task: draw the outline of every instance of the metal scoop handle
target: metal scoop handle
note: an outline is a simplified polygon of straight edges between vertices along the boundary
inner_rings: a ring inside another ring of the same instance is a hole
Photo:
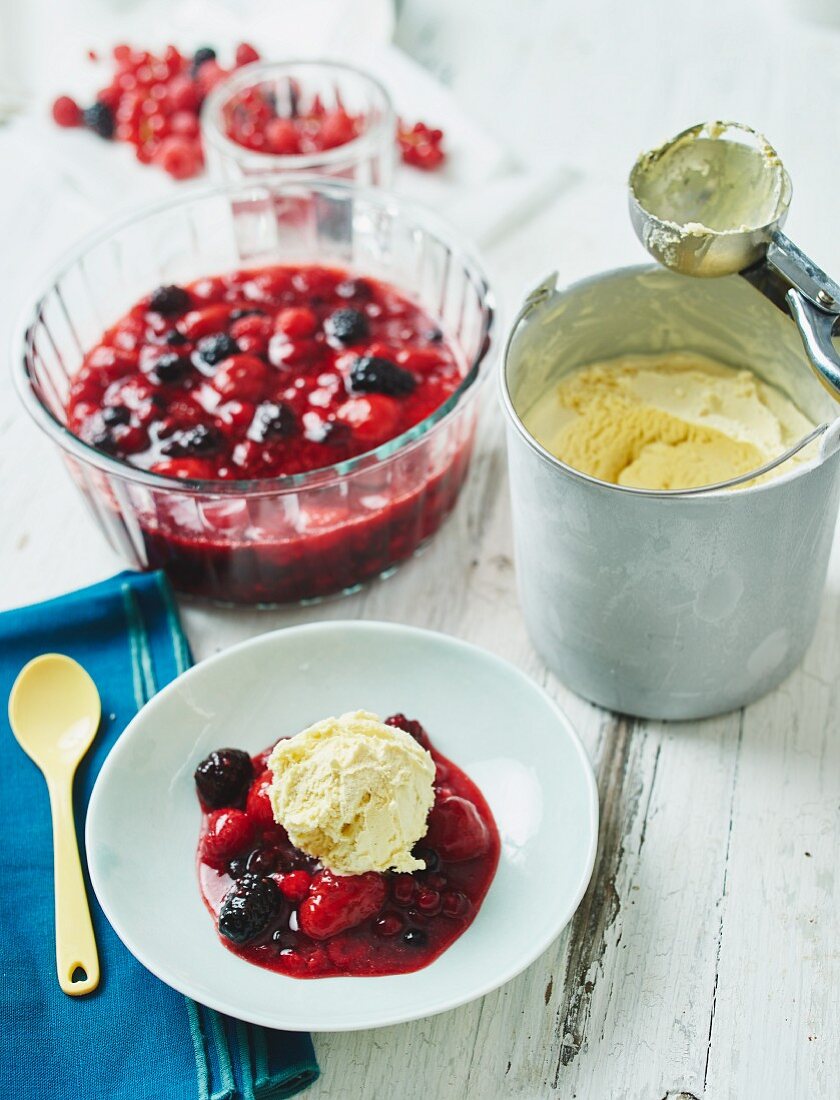
[[[840,313],[840,287],[812,261],[780,230],[776,229],[771,236],[763,262],[740,273],[780,308],[790,313],[798,328],[816,376],[835,399],[840,399],[840,355],[834,345],[832,335]]]

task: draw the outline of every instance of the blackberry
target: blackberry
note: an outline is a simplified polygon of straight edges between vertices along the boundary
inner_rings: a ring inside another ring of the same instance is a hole
[[[257,408],[250,434],[259,442],[284,438],[294,434],[297,428],[297,421],[294,413],[288,404],[267,402],[262,404]]]
[[[97,100],[92,106],[83,111],[83,125],[105,139],[110,139],[114,136],[115,124],[113,111],[105,104]]]
[[[212,752],[196,767],[194,777],[199,796],[204,806],[209,809],[218,809],[243,804],[253,777],[253,768],[250,756],[245,751],[229,748],[223,748]]]
[[[424,947],[428,941],[428,937],[426,932],[419,929],[407,929],[402,936],[402,941],[406,944],[412,947]]]
[[[222,433],[215,428],[203,424],[199,424],[192,427],[175,432],[160,449],[167,456],[177,457],[198,456],[211,454],[219,450],[223,441]]]
[[[131,419],[131,412],[126,406],[110,406],[102,409],[102,417],[103,423],[110,427],[118,425],[124,425],[129,423]]]
[[[350,372],[349,381],[351,390],[356,392],[384,394],[390,396],[403,396],[413,391],[416,385],[416,380],[410,372],[383,358],[372,356],[365,356],[357,359]]]
[[[180,346],[185,344],[188,342],[186,337],[176,329],[172,329],[164,335],[164,343],[170,346]]]
[[[339,343],[347,345],[357,343],[365,339],[369,333],[369,327],[367,319],[363,313],[351,308],[342,308],[329,315],[324,322],[324,329],[328,336]]]
[[[153,362],[150,372],[154,380],[164,384],[174,384],[182,381],[191,373],[192,365],[189,359],[171,351],[160,356]]]
[[[155,289],[150,296],[148,309],[162,315],[180,314],[187,311],[192,303],[188,291],[177,285],[162,285]]]
[[[220,332],[200,339],[197,346],[198,354],[204,363],[210,366],[215,366],[225,359],[240,352],[237,343],[226,333]]]
[[[219,933],[235,944],[244,944],[266,933],[278,914],[282,901],[282,894],[273,879],[250,874],[246,874],[232,885],[223,899],[219,913],[218,924]]]
[[[213,48],[207,47],[202,47],[196,50],[192,58],[190,70],[191,75],[194,79],[203,64],[208,61],[215,60],[217,56],[216,52]]]
[[[90,441],[91,445],[102,452],[111,455],[115,454],[117,450],[117,445],[110,431],[106,430],[94,435]]]

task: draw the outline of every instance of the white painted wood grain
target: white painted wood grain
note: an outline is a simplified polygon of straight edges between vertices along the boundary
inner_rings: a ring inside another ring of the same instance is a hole
[[[425,554],[356,597],[308,609],[258,614],[184,606],[185,621],[198,658],[264,630],[314,619],[365,616],[406,622],[458,634],[510,659],[547,687],[575,722],[600,774],[604,826],[594,886],[568,933],[522,976],[479,1002],[435,1019],[359,1034],[315,1037],[324,1075],[309,1095],[318,1100],[409,1100],[577,1097],[583,1100],[660,1100],[664,1097],[828,1100],[840,1095],[840,885],[836,868],[840,829],[840,737],[836,680],[840,653],[840,560],[835,553],[816,643],[799,671],[776,692],[743,712],[700,724],[627,724],[576,698],[546,673],[524,634],[516,597],[500,416],[490,393],[472,477],[458,510]],[[788,229],[835,277],[840,269],[840,226],[834,182],[840,177],[840,33],[794,19],[780,0],[645,1],[631,6],[603,0],[573,7],[544,0],[421,0],[406,0],[398,30],[402,44],[449,79],[463,103],[524,157],[542,150],[564,154],[578,174],[577,186],[487,256],[509,319],[527,289],[556,267],[564,280],[642,258],[626,217],[622,179],[638,149],[705,116],[737,117],[763,127],[781,150],[793,174],[796,193]],[[0,476],[4,521],[0,526],[0,607],[42,598],[103,576],[120,566],[85,515],[52,450],[16,409],[5,373],[0,380]],[[19,172],[0,175],[4,265],[0,269],[0,338],[6,340],[22,284],[94,215],[74,179],[46,179],[36,151],[8,144],[0,129],[0,149]]]

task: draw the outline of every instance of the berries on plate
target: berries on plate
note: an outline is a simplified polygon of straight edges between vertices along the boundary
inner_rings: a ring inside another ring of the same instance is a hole
[[[247,943],[266,933],[278,915],[282,902],[282,896],[277,885],[271,878],[250,874],[246,874],[232,885],[225,896],[219,912],[218,925],[220,934],[233,943],[239,945]]]
[[[405,973],[419,969],[436,959],[472,922],[492,881],[499,855],[499,838],[491,813],[477,788],[458,767],[439,755],[420,723],[395,713],[389,724],[406,729],[428,748],[438,769],[447,772],[447,786],[436,788],[436,800],[429,819],[429,833],[412,851],[426,866],[412,873],[376,872],[347,876],[338,875],[293,846],[283,825],[274,821],[269,795],[273,774],[266,766],[272,748],[248,759],[253,776],[244,799],[239,787],[236,808],[205,811],[198,855],[199,881],[204,899],[216,922],[224,945],[249,961],[295,978]]]

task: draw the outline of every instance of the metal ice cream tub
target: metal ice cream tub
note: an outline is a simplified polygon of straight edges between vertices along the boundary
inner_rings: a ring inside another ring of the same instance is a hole
[[[800,661],[814,633],[836,520],[840,485],[840,406],[815,379],[795,324],[743,278],[689,279],[656,266],[616,270],[558,291],[551,277],[528,298],[511,335],[503,373],[517,573],[523,614],[536,649],[561,680],[584,697],[613,710],[638,716],[672,719],[696,718],[742,707],[780,683]],[[656,354],[688,350],[737,368],[748,368],[786,395],[817,427],[790,450],[758,471],[766,473],[805,446],[810,458],[754,485],[754,473],[721,486],[662,492],[615,486],[579,472],[550,454],[525,428],[522,418],[565,374],[587,364],[628,354]]]

